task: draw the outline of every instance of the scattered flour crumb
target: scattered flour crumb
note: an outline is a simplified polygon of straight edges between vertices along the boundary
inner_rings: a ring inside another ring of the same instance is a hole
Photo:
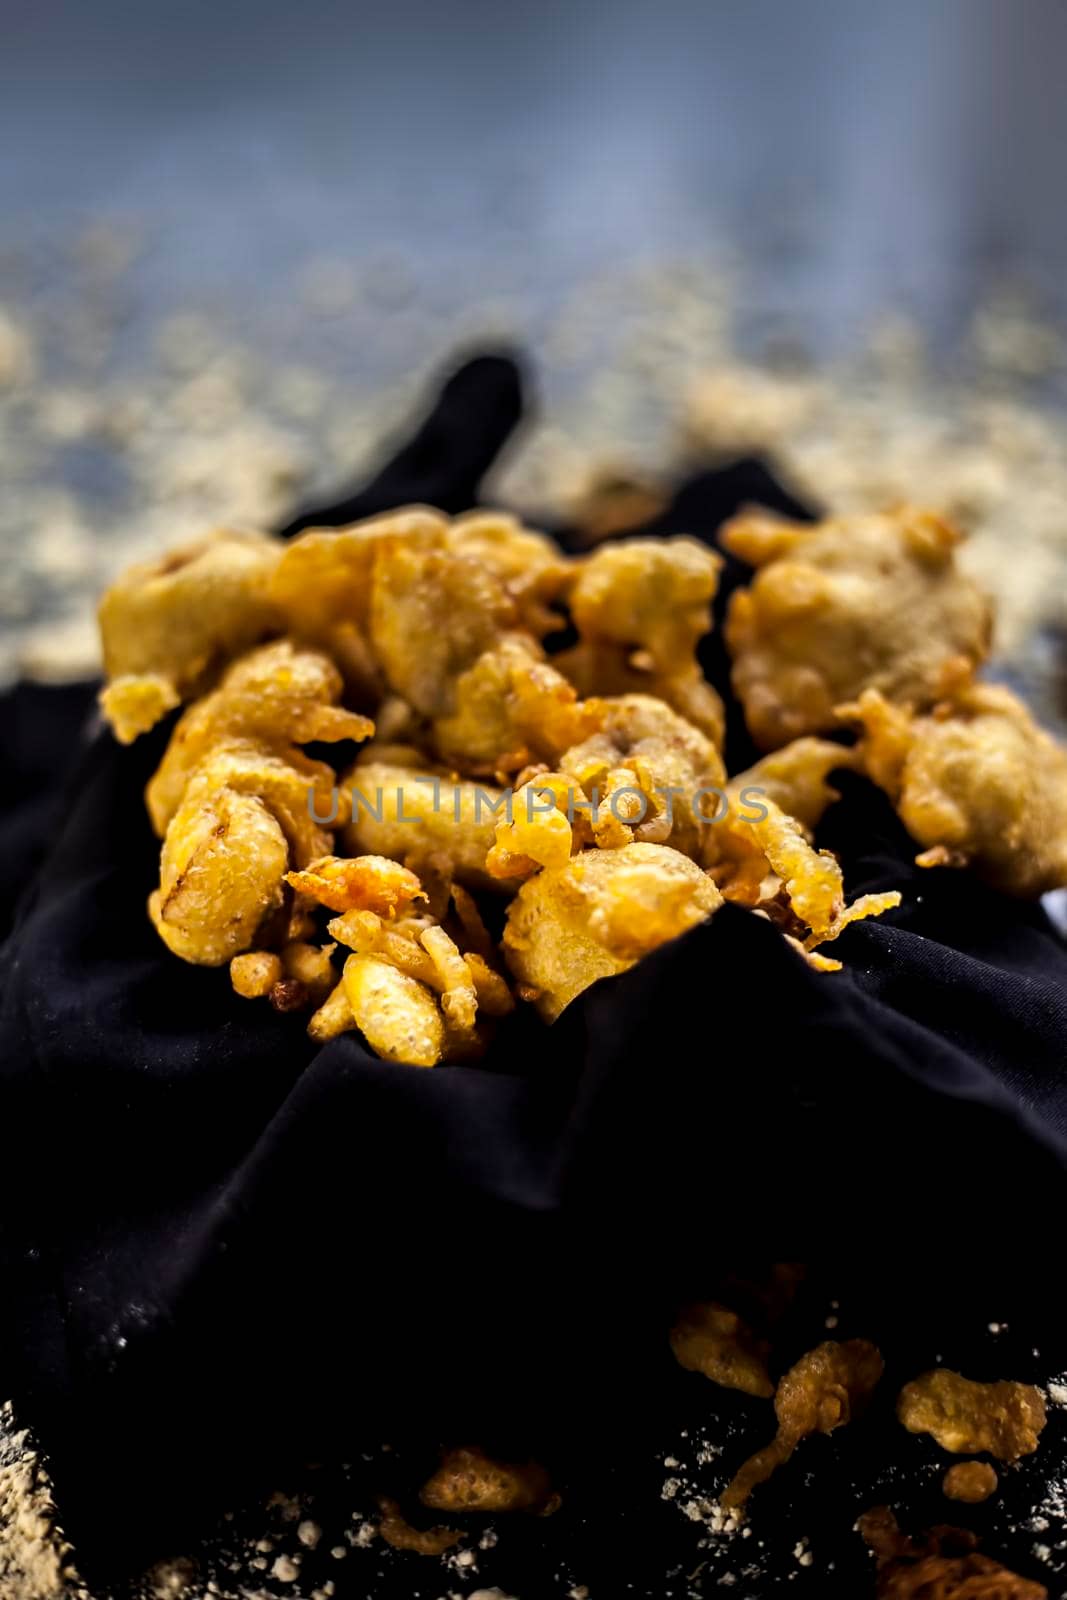
[[[271,1570],[274,1577],[281,1582],[294,1582],[299,1576],[299,1568],[289,1555],[281,1554],[275,1561]]]
[[[318,1524],[313,1521],[306,1519],[299,1524],[297,1534],[300,1541],[307,1549],[315,1550],[321,1538],[322,1531]]]

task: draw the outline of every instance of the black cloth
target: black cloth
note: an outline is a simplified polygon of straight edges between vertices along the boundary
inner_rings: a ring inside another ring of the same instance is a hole
[[[53,840],[0,957],[0,1258],[6,1295],[0,1319],[0,1373],[51,1453],[67,1520],[85,1543],[98,1535],[111,1471],[139,1507],[123,1523],[144,1532],[243,1465],[417,1430],[424,1436],[503,1438],[552,1455],[561,1441],[640,1437],[672,1368],[663,1337],[670,1310],[738,1256],[842,1260],[907,1341],[917,1317],[955,1316],[971,1285],[997,1270],[1026,1280],[1027,1243],[1046,1248],[1062,1226],[1067,1135],[1067,952],[1038,907],[1014,904],[962,875],[917,872],[912,847],[880,794],[847,773],[820,839],[842,855],[851,892],[899,887],[899,911],[848,930],[837,947],[847,969],[834,977],[812,973],[769,924],[731,907],[622,975],[592,987],[547,1032],[525,1009],[506,1022],[483,1064],[422,1071],[377,1061],[354,1033],[315,1048],[297,1018],[236,998],[226,972],[183,965],[158,942],[144,911],[159,859],[141,794],[169,733],[164,727],[126,750],[99,733],[47,813]],[[344,507],[344,519],[414,498],[465,504],[515,418],[516,373],[498,357],[455,376],[411,449]],[[655,528],[713,539],[722,519],[749,498],[804,514],[758,462],[689,482]],[[9,811],[0,843],[8,883],[25,848]],[[460,457],[460,487],[447,487],[453,451]],[[320,510],[292,522],[344,520]],[[724,693],[722,657],[709,662]]]

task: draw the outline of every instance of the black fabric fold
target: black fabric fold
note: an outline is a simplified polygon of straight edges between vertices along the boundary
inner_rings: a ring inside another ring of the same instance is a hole
[[[846,931],[837,948],[848,970],[832,977],[812,972],[768,923],[731,907],[621,976],[593,986],[547,1031],[525,1009],[505,1023],[483,1064],[423,1071],[378,1062],[353,1034],[316,1049],[298,1019],[235,997],[225,971],[187,967],[163,949],[144,912],[159,860],[141,794],[166,740],[165,727],[128,749],[96,735],[50,817],[54,841],[0,957],[0,1250],[9,1297],[0,1324],[3,1371],[52,1454],[71,1523],[88,1538],[109,1466],[130,1475],[146,1530],[193,1464],[204,1496],[236,1466],[382,1437],[416,1419],[425,1437],[506,1437],[551,1451],[565,1435],[640,1433],[670,1363],[663,1337],[670,1310],[738,1256],[839,1260],[889,1298],[884,1265],[898,1255],[926,1288],[925,1316],[1014,1230],[1046,1248],[1062,1226],[1067,1145],[1067,951],[1039,908],[1013,903],[960,874],[923,872],[884,798],[849,772],[819,836],[845,863],[851,892],[900,887],[900,910]],[[485,441],[464,453],[466,406],[499,415],[502,370],[490,364],[448,388],[413,457],[403,451],[359,503],[360,513],[417,498],[457,508],[487,464]],[[689,482],[655,532],[687,531],[712,541],[720,521],[750,498],[803,513],[757,462]],[[422,465],[460,455],[451,489]],[[975,1189],[989,1195],[977,1230],[966,1221]],[[355,500],[307,518],[346,520]],[[626,1304],[606,1340],[604,1310]],[[10,870],[19,834],[0,837]]]

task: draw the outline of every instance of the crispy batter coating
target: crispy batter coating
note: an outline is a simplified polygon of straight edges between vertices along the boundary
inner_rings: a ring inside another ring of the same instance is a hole
[[[102,597],[98,613],[107,685],[101,696],[102,709],[120,742],[128,743],[150,729],[167,711],[204,688],[211,675],[277,626],[277,615],[268,595],[269,580],[283,546],[266,535],[221,529],[155,560],[129,567]]]
[[[767,1480],[778,1466],[787,1461],[802,1439],[815,1432],[828,1433],[845,1424],[863,1408],[882,1375],[884,1364],[878,1348],[863,1339],[843,1342],[826,1341],[804,1355],[779,1381],[774,1403],[778,1424],[775,1440],[745,1461],[722,1495],[723,1507],[742,1508],[753,1488]]]
[[[439,769],[411,767],[369,759],[360,761],[343,776],[342,787],[352,798],[352,820],[343,833],[344,847],[353,854],[374,854],[400,860],[419,860],[431,855],[444,857],[456,878],[471,888],[507,888],[485,870],[486,856],[494,844],[496,823],[504,814],[507,800],[501,788],[488,784],[452,780]]]
[[[675,1358],[684,1369],[701,1373],[717,1384],[763,1398],[770,1398],[776,1391],[765,1365],[769,1347],[765,1341],[757,1339],[750,1327],[733,1311],[715,1301],[688,1307],[671,1331],[670,1342]]]
[[[1046,1421],[1046,1404],[1039,1390],[1033,1386],[1009,1380],[987,1383],[970,1380],[944,1367],[929,1371],[903,1387],[897,1402],[897,1417],[909,1432],[929,1434],[950,1453],[987,1453],[1003,1461],[1013,1461],[1035,1450]]]
[[[469,774],[497,776],[502,781],[535,760],[554,760],[561,751],[584,737],[594,726],[593,714],[579,702],[576,689],[553,664],[545,660],[540,644],[528,634],[507,630],[456,678],[449,710],[435,719],[432,737],[441,758]]]
[[[856,770],[859,765],[858,753],[853,749],[822,738],[804,737],[795,740],[762,758],[743,772],[732,777],[727,785],[727,793],[734,809],[741,811],[756,809],[762,799],[769,799],[784,813],[799,823],[809,835],[818,825],[829,806],[840,797],[829,781],[829,775],[836,770]]]
[[[842,870],[833,853],[812,848],[807,829],[777,806],[768,794],[743,799],[745,788],[731,790],[729,810],[704,839],[704,859],[727,900],[752,907],[765,906],[772,912],[779,888],[798,927],[805,951],[837,938],[850,923],[880,914],[899,905],[901,896],[897,891],[862,896],[846,905]]]
[[[978,1461],[966,1461],[957,1463],[948,1469],[943,1480],[943,1492],[946,1497],[965,1503],[981,1503],[988,1499],[997,1489],[999,1480],[996,1471],[989,1463]]]
[[[865,734],[858,753],[869,775],[890,797],[910,834],[924,849],[917,858],[919,865],[969,866],[992,886],[1012,895],[1031,898],[1067,884],[1067,752],[1035,722],[1027,709],[1009,689],[976,683],[925,715],[915,717],[871,690],[840,714],[861,721]]]
[[[548,1515],[557,1510],[561,1499],[553,1492],[549,1473],[536,1462],[515,1463],[499,1461],[478,1448],[453,1448],[444,1452],[440,1465],[422,1487],[419,1497],[423,1504],[436,1511],[455,1513],[502,1513],[522,1511]]]
[[[287,873],[287,881],[294,888],[334,911],[366,910],[388,918],[408,908],[415,899],[426,899],[419,878],[398,862],[382,855],[362,855],[354,858],[327,856],[311,862],[305,870]]]
[[[153,900],[152,920],[171,949],[193,963],[216,965],[247,948],[265,919],[282,905],[283,873],[292,863],[301,868],[327,853],[331,837],[310,813],[338,821],[344,817],[333,805],[336,778],[330,766],[303,756],[296,741],[365,737],[374,725],[333,703],[341,690],[340,674],[320,652],[299,650],[285,639],[255,650],[229,668],[218,688],[188,709],[175,727],[162,762],[146,788],[146,802],[155,830],[163,836],[160,895]],[[242,886],[238,868],[244,851],[248,872]],[[278,882],[268,879],[281,862]]]
[[[717,588],[722,559],[695,539],[682,536],[663,539],[636,539],[600,547],[579,567],[569,595],[572,618],[583,640],[609,642],[647,655],[654,669],[667,674],[691,667],[698,641],[711,628],[711,604]]]
[[[510,904],[503,944],[509,968],[526,990],[534,992],[537,1009],[546,1021],[553,1022],[567,1005],[596,979],[624,971],[651,950],[713,914],[723,901],[711,880],[688,857],[667,846],[633,842],[611,850],[584,849],[562,867],[543,870],[524,884]]]
[[[583,702],[596,730],[559,756],[559,771],[574,782],[589,801],[598,801],[590,822],[595,843],[612,849],[630,842],[665,843],[699,860],[710,821],[719,806],[726,775],[718,750],[711,740],[657,699],[641,694]]]
[[[725,728],[725,713],[722,700],[696,663],[669,673],[655,669],[648,655],[605,641],[584,640],[552,657],[552,666],[563,674],[583,698],[621,696],[631,694],[651,695],[662,701],[709,738],[721,750]]]
[[[977,1540],[971,1532],[947,1527],[933,1528],[918,1541],[903,1536],[891,1511],[886,1507],[875,1507],[858,1518],[857,1529],[877,1559],[878,1572],[876,1594],[879,1600],[1048,1600],[1045,1586],[1021,1577],[975,1551]]]
[[[449,524],[440,513],[423,506],[412,506],[337,529],[307,529],[286,544],[269,583],[269,595],[291,634],[310,641],[333,642],[335,628],[353,625],[364,634],[368,629],[372,570],[378,558],[405,546],[441,547]]]
[[[890,700],[925,708],[968,679],[990,652],[992,615],[987,600],[957,566],[953,552],[959,535],[933,514],[905,506],[887,514],[835,518],[813,526],[784,522],[764,512],[743,514],[722,529],[722,543],[758,569],[750,586],[732,596],[725,632],[733,660],[733,683],[754,740],[762,749],[773,750],[799,736],[831,730],[836,706],[876,687]]]
[[[664,702],[722,747],[725,715],[720,697],[704,678],[695,656],[697,642],[711,627],[711,603],[717,587],[721,559],[702,544],[685,536],[668,539],[639,539],[600,548],[579,567],[569,595],[573,620],[580,636],[578,644],[555,658],[553,664],[573,683],[583,697],[647,694]]]
[[[309,1037],[320,1043],[325,1043],[354,1028],[356,1024],[342,978],[338,981],[309,1021],[307,1030]]]
[[[216,689],[188,709],[176,725],[162,761],[146,790],[146,800],[155,831],[161,835],[183,796],[189,779],[200,764],[224,745],[236,743],[253,746],[295,768],[304,760],[294,746],[314,741],[363,740],[373,735],[373,722],[338,705],[343,681],[331,661],[319,651],[300,649],[284,638],[256,649],[231,666]],[[299,766],[304,779],[301,809],[307,814],[307,780],[316,777],[316,811],[327,816],[335,781],[332,769],[320,762]]]
[[[432,1068],[442,1058],[445,1036],[444,1024],[436,1000],[428,988],[378,956],[353,954],[346,960],[343,976],[345,992],[355,1023],[376,1053],[385,1060]]]

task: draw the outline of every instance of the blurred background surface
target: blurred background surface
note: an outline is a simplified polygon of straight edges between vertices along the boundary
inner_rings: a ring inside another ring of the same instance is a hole
[[[400,0],[387,7],[242,1],[153,5],[4,2],[0,83],[0,503],[2,670],[58,677],[91,667],[95,650],[88,598],[124,563],[216,520],[274,522],[296,501],[356,473],[456,349],[508,340],[530,353],[542,400],[539,422],[504,466],[493,489],[531,512],[569,506],[608,467],[669,474],[697,454],[765,446],[816,499],[838,505],[909,496],[943,505],[972,529],[975,566],[1003,587],[1005,659],[1050,702],[1067,602],[1067,462],[1060,436],[1067,209],[1061,204],[1067,9],[1061,0],[904,0],[885,8],[834,0],[594,0],[500,7],[485,0]]]

